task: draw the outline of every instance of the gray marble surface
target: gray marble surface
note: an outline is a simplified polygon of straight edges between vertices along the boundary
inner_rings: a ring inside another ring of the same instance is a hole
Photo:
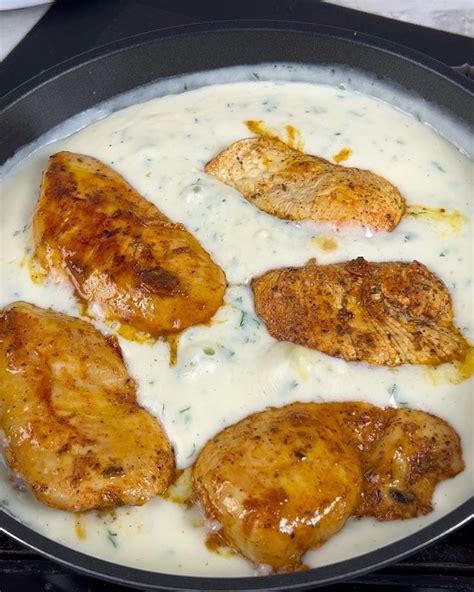
[[[330,3],[411,23],[472,37],[474,33],[474,0],[329,0]]]

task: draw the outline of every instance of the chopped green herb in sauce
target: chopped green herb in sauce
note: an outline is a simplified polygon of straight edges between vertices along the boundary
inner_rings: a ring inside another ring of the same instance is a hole
[[[191,452],[186,456],[186,459],[192,458],[196,451],[196,445],[194,442],[193,445]]]
[[[112,531],[109,529],[107,529],[107,538],[114,548],[117,548],[118,546],[117,539],[116,541],[117,533]]]
[[[445,172],[446,172],[444,168],[436,161],[432,161],[431,163],[433,167],[437,169],[439,171],[444,173]]]
[[[390,396],[394,396],[397,393],[398,389],[398,385],[394,383],[387,389]]]
[[[390,396],[390,405],[394,407],[395,407],[405,406],[409,404],[405,401],[399,399],[399,389],[398,385],[394,383],[387,390]]]

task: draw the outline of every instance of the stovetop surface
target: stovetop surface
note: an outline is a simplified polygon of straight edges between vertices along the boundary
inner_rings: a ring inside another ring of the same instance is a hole
[[[312,0],[241,0],[232,3],[202,0],[58,0],[43,18],[3,62],[0,71],[0,88],[7,92],[36,74],[66,59],[95,47],[133,35],[162,28],[202,21],[217,20],[264,19],[308,22],[348,28],[394,41],[423,52],[451,66],[461,65],[474,57],[474,42],[469,38],[396,21]],[[317,589],[329,592],[439,592],[446,590],[474,592],[474,523],[471,523],[435,544],[394,565],[344,583]],[[105,592],[130,589],[83,576],[38,555],[0,533],[0,592]]]

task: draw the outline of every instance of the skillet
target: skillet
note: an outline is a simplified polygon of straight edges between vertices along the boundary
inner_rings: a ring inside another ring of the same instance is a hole
[[[361,70],[373,77],[393,84],[451,115],[468,128],[473,127],[472,94],[470,83],[446,66],[412,50],[350,31],[313,25],[274,22],[242,21],[238,23],[208,23],[163,30],[129,38],[80,55],[40,74],[7,94],[0,101],[0,161],[4,162],[18,150],[66,119],[111,97],[152,81],[183,74],[237,65],[275,62],[343,65]],[[472,498],[427,527],[405,538],[377,550],[345,561],[304,572],[247,578],[209,578],[166,575],[117,565],[80,553],[40,535],[4,511],[0,510],[0,529],[14,538],[46,556],[85,573],[118,583],[149,589],[200,590],[281,590],[300,589],[333,583],[382,567],[424,547],[469,521],[474,512],[474,499]]]

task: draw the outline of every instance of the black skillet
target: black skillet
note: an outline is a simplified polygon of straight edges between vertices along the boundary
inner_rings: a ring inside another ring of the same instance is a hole
[[[167,77],[235,65],[281,62],[346,65],[363,71],[381,80],[393,83],[455,117],[470,129],[474,124],[471,83],[446,66],[415,51],[375,38],[340,29],[295,23],[243,21],[236,23],[226,22],[185,26],[132,37],[80,55],[35,77],[0,99],[0,162],[4,162],[20,148],[71,116],[111,97],[146,83]],[[38,534],[4,511],[0,511],[0,529],[45,556],[84,573],[118,583],[149,589],[190,590],[278,590],[303,589],[348,579],[397,561],[446,535],[470,520],[474,513],[474,497],[427,527],[394,543],[352,559],[308,571],[250,578],[200,578],[167,575],[116,565],[75,551]]]

